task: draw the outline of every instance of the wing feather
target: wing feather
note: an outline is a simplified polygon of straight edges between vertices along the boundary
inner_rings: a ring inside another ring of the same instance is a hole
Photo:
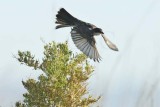
[[[95,40],[93,36],[91,35],[90,35],[86,37],[82,34],[81,34],[78,32],[76,27],[74,27],[71,31],[71,36],[74,43],[78,49],[79,49],[87,56],[91,59],[95,60],[93,61],[98,61],[98,63],[100,59],[101,61],[101,56],[99,54],[95,45]]]

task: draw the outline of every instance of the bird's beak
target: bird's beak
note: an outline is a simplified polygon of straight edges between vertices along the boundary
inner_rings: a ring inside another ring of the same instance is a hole
[[[103,33],[102,36],[105,42],[109,48],[115,51],[119,51],[118,50],[117,46],[110,41]]]

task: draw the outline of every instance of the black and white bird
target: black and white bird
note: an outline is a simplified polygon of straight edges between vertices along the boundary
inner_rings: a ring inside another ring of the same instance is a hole
[[[103,32],[101,28],[99,28],[92,24],[88,23],[85,22],[78,19],[74,17],[63,8],[61,8],[56,16],[56,24],[59,24],[56,26],[56,30],[57,29],[65,27],[72,27],[71,30],[71,36],[73,41],[77,48],[81,50],[84,54],[95,61],[97,61],[101,60],[101,56],[99,54],[95,44],[96,42],[94,36],[99,35],[101,35],[103,38],[105,42],[111,50],[118,51],[118,49],[115,44],[112,43],[109,39],[105,37]]]

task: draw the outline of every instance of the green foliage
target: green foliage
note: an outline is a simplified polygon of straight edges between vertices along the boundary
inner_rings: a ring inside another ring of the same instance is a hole
[[[23,94],[25,100],[21,103],[16,101],[16,107],[88,107],[89,105],[94,103],[98,101],[100,97],[94,99],[91,95],[87,95],[89,94],[86,87],[87,85],[87,81],[93,71],[93,67],[87,62],[87,58],[84,54],[80,54],[74,55],[68,48],[67,41],[66,43],[62,43],[56,44],[55,41],[44,46],[44,58],[42,59],[42,63],[41,63],[37,60],[35,60],[34,56],[29,52],[23,52],[19,51],[18,53],[18,57],[17,58],[19,62],[35,69],[35,70],[39,69],[43,71],[44,73],[39,76],[37,81],[33,79],[29,79],[26,81],[22,81],[23,85],[27,91],[27,93]]]

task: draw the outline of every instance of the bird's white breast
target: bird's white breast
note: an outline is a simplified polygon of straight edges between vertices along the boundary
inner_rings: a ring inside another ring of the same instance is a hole
[[[95,33],[92,35],[97,36],[101,34],[102,33]]]

